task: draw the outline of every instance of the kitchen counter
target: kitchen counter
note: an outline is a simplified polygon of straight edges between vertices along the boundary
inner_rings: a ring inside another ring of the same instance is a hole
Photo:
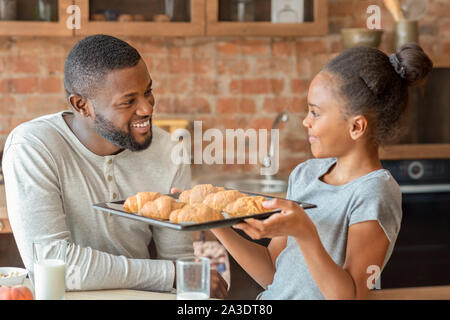
[[[66,293],[66,299],[69,300],[175,300],[177,295],[170,293],[149,292],[134,290],[101,290],[99,291],[91,291],[69,292]],[[450,300],[450,286],[437,286],[435,287],[409,288],[376,290],[371,291],[368,300]]]
[[[392,289],[372,290],[369,294],[368,300],[450,300],[450,285],[448,286],[437,286],[423,287],[401,288]]]
[[[66,292],[66,300],[176,300],[176,294],[172,293],[151,292],[147,291],[132,290],[124,289],[119,290],[107,290],[70,292]]]
[[[173,293],[166,293],[124,289],[118,289],[116,290],[75,291],[66,292],[66,300],[176,300],[176,295]],[[450,300],[450,286],[433,286],[431,287],[423,287],[407,288],[372,290],[369,294],[368,300]],[[24,284],[30,287],[31,283],[27,277]]]
[[[66,300],[176,300],[176,293],[160,292],[154,292],[137,290],[123,289],[114,289],[112,290],[103,290],[81,291],[72,291],[66,292]],[[34,292],[30,279],[26,278],[23,284],[28,287]]]
[[[175,300],[177,295],[170,293],[149,292],[134,290],[100,290],[98,291],[91,291],[69,292],[66,293],[66,299],[69,300]],[[450,286],[438,286],[434,287],[410,288],[377,290],[371,291],[368,298],[370,300],[450,300]]]

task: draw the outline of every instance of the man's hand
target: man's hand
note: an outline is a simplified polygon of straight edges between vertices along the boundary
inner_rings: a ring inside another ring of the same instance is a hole
[[[224,299],[227,297],[228,293],[227,288],[228,288],[228,284],[227,283],[219,273],[216,269],[211,269],[210,278],[210,294],[211,298]]]
[[[177,188],[171,188],[171,191],[170,191],[172,194],[180,192],[182,192],[182,190]]]

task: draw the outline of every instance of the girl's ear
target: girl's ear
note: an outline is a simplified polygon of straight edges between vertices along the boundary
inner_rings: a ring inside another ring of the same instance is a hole
[[[353,117],[351,122],[350,123],[351,127],[350,128],[350,135],[353,140],[357,140],[361,138],[365,133],[368,129],[368,121],[366,117],[362,115],[358,115],[354,117]]]
[[[81,115],[86,118],[88,118],[91,116],[90,107],[89,101],[87,99],[75,94],[71,94],[69,97],[69,101],[71,105],[74,110],[75,111]]]

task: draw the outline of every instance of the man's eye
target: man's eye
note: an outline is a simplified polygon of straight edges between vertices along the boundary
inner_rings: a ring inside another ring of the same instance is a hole
[[[150,89],[146,91],[145,94],[147,96],[151,94],[152,93],[152,89]]]
[[[124,103],[124,105],[132,105],[135,101],[135,99],[132,99]]]

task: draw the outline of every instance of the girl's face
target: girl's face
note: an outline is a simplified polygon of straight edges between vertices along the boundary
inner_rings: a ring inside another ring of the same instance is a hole
[[[345,107],[345,101],[339,95],[337,91],[337,79],[332,77],[329,73],[322,71],[312,81],[309,89],[307,102],[308,104],[308,113],[306,117],[303,121],[303,125],[308,129],[308,133],[312,154],[317,158],[338,157],[343,155],[348,152],[354,141],[350,135],[351,124],[349,120],[345,119],[343,111]]]

